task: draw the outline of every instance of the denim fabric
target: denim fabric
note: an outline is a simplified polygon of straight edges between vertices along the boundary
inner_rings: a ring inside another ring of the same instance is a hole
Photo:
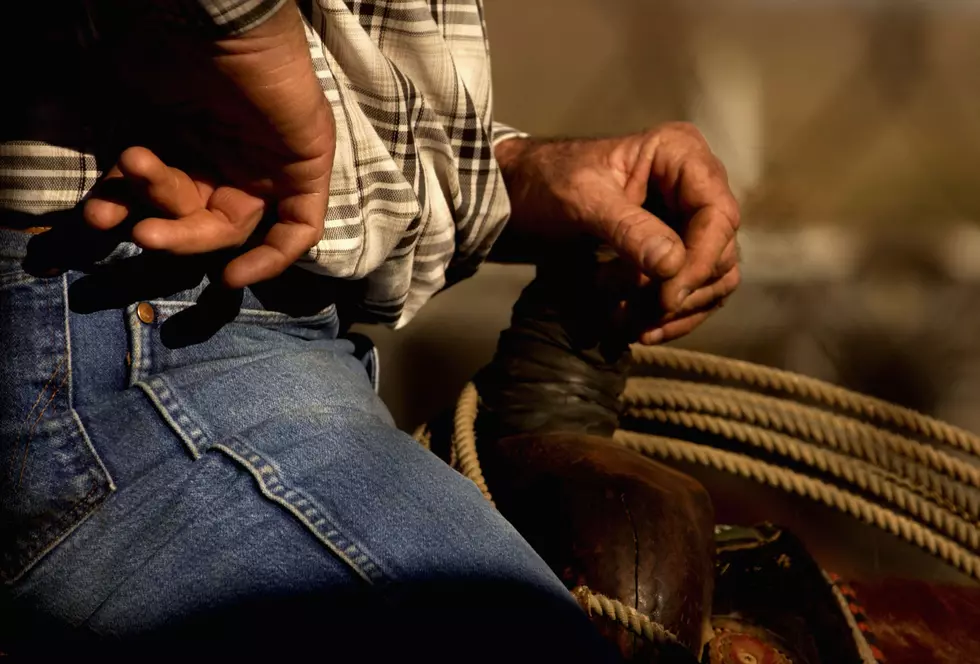
[[[0,389],[0,573],[5,584],[0,594],[0,650],[22,655],[93,651],[103,657],[139,649],[142,657],[252,657],[303,653],[323,660],[347,655],[368,661],[423,657],[431,661],[606,661],[610,652],[554,574],[471,484],[395,428],[372,383],[377,360],[340,337],[335,307],[298,318],[264,308],[250,291],[234,319],[205,341],[185,346],[166,342],[166,326],[201,295],[201,288],[152,301],[152,323],[145,304],[81,313],[74,301],[81,273],[38,279],[20,269],[29,235],[0,229],[0,342],[3,380]]]

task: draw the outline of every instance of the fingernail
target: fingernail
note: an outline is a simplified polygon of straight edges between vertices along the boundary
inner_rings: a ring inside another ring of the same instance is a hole
[[[647,345],[653,345],[658,344],[663,341],[664,336],[664,332],[662,328],[658,328],[654,330],[646,333],[643,338],[643,343]]]
[[[687,298],[691,295],[691,290],[684,288],[679,291],[676,301],[676,309],[682,307]]]

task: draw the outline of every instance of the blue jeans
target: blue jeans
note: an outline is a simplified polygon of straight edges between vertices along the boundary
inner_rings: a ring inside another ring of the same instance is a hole
[[[610,651],[552,571],[470,483],[394,427],[352,342],[341,338],[335,307],[297,318],[264,306],[250,290],[216,333],[182,344],[172,331],[201,293],[200,287],[128,307],[85,305],[86,281],[80,271],[39,279],[21,269],[30,235],[0,229],[0,305],[2,364],[0,395],[0,576],[0,651],[39,656],[91,653],[149,658],[246,657],[305,654],[328,660],[347,655],[363,660],[494,661],[612,661]],[[137,251],[124,244],[109,262],[132,257]]]

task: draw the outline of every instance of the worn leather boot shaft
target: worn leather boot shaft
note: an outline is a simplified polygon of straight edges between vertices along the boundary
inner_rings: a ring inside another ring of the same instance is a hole
[[[596,618],[596,625],[617,644],[629,661],[689,662],[701,648],[710,605],[714,571],[710,543],[714,525],[709,496],[695,480],[622,447],[605,438],[579,434],[550,433],[509,437],[481,447],[481,463],[496,505],[571,589],[582,587],[618,600],[656,621],[677,636],[687,653],[661,648],[630,633],[608,619]]]
[[[511,327],[501,335],[494,361],[475,379],[481,396],[477,438],[484,474],[498,507],[571,589],[583,586],[637,609],[677,636],[681,647],[662,647],[646,641],[606,618],[595,617],[596,624],[617,644],[628,662],[698,661],[709,619],[713,580],[713,513],[708,495],[696,481],[613,443],[610,438],[618,426],[619,402],[630,364],[629,339],[611,324],[619,297],[603,285],[602,272],[609,266],[598,259],[594,247],[588,247],[562,262],[541,267],[514,307]]]
[[[577,432],[608,437],[618,428],[619,398],[624,388],[630,361],[629,341],[623,332],[610,325],[619,298],[601,283],[602,272],[608,272],[608,262],[600,261],[600,250],[590,246],[580,246],[567,251],[563,260],[538,266],[537,277],[526,287],[513,309],[511,324],[500,336],[493,361],[479,373],[475,380],[481,395],[480,433],[493,439],[521,433]]]

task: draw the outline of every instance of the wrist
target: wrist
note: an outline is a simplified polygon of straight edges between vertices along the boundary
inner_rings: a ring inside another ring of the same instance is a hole
[[[566,240],[581,234],[581,229],[569,205],[570,201],[567,195],[568,183],[574,178],[577,167],[573,156],[576,151],[568,148],[581,142],[576,140],[547,140],[527,138],[514,138],[502,142],[494,149],[511,203],[511,217],[508,225],[512,233],[537,239],[554,240]]]
[[[502,141],[496,144],[494,148],[494,155],[500,169],[506,181],[513,176],[521,161],[525,152],[533,144],[533,139],[525,137],[515,136]]]
[[[542,193],[539,186],[533,183],[541,179],[535,174],[536,169],[528,154],[538,149],[544,141],[515,135],[494,145],[494,154],[507,190],[511,211],[503,232],[495,243],[489,259],[496,262],[511,263],[538,263],[550,250],[554,252],[552,233],[542,231],[552,224],[543,224],[542,206]]]

